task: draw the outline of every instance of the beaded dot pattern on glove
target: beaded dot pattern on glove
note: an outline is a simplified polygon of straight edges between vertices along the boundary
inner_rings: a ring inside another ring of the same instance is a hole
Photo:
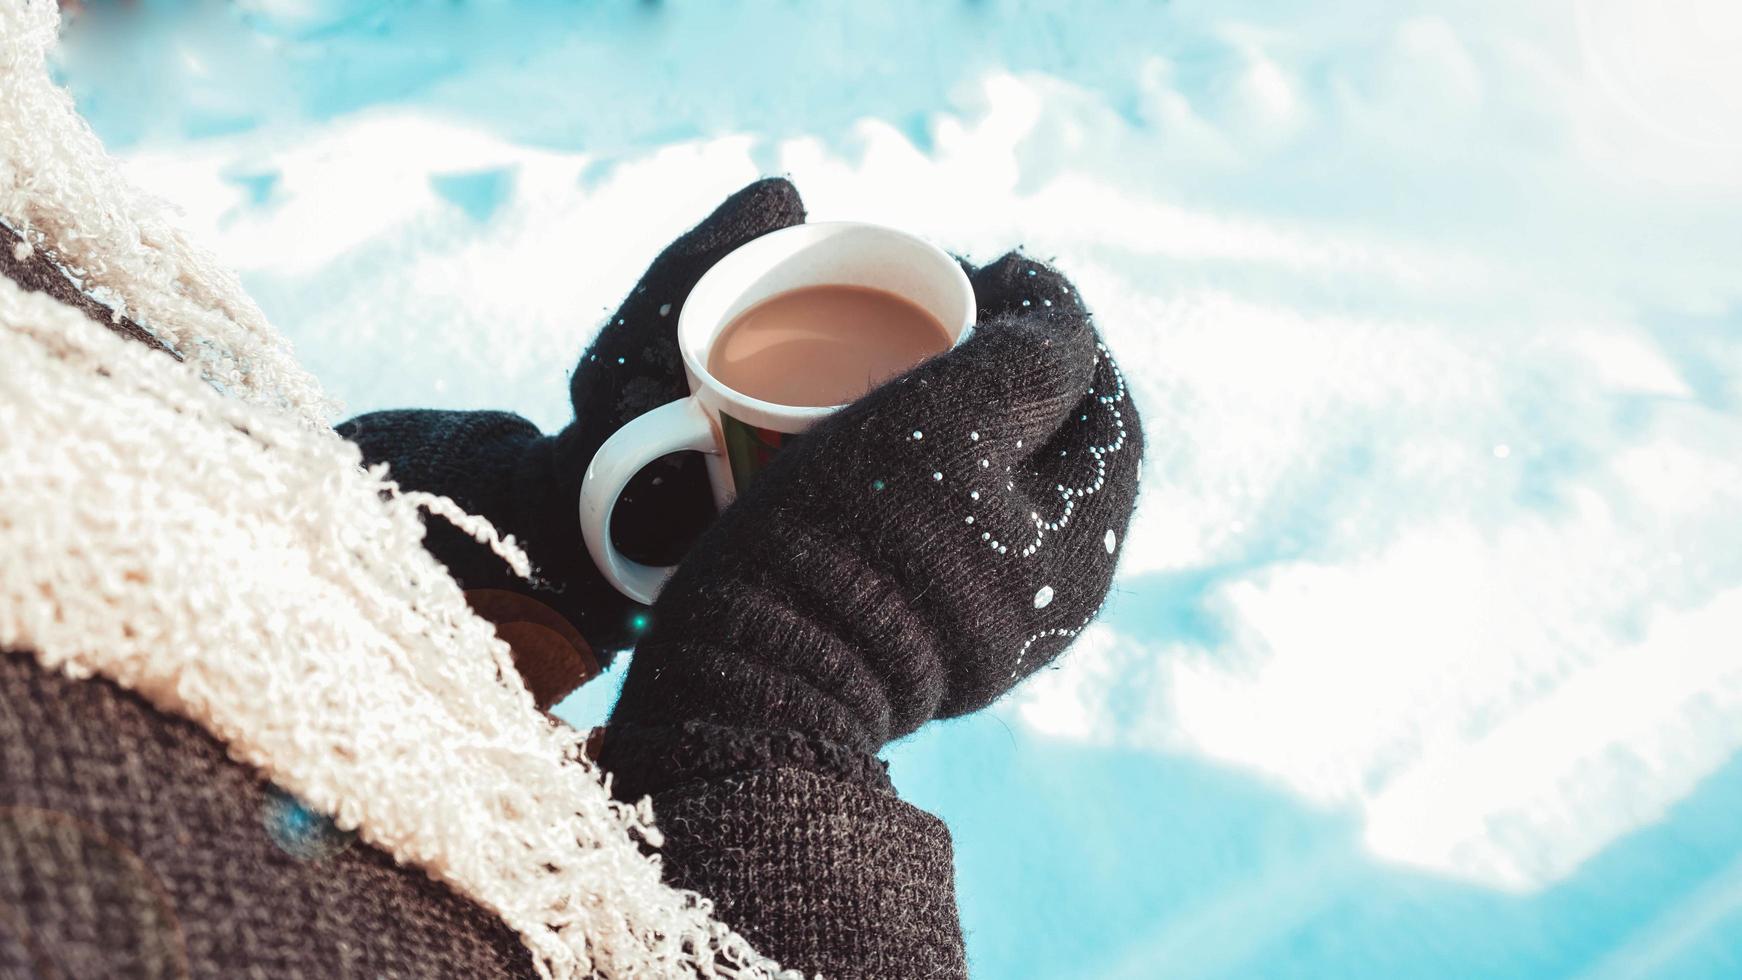
[[[793,441],[703,536],[654,605],[652,627],[638,647],[613,724],[658,725],[692,721],[798,730],[872,751],[929,720],[977,710],[1056,657],[1096,613],[1108,592],[1136,496],[1143,435],[1123,377],[1068,280],[1043,264],[1013,254],[972,275],[981,312],[973,337],[874,391]]]

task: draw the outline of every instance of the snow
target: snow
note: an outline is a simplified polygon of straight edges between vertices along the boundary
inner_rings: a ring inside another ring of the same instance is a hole
[[[511,408],[550,428],[567,417],[563,371],[661,245],[756,175],[790,173],[816,216],[900,225],[985,262],[1016,243],[1066,269],[1090,304],[1142,411],[1150,458],[1112,602],[1065,659],[983,717],[938,727],[894,750],[897,785],[952,822],[971,953],[986,976],[1197,975],[1720,975],[1742,967],[1742,836],[1722,821],[1742,797],[1742,235],[1742,12],[1718,0],[1348,4],[884,3],[826,16],[775,3],[598,5],[463,3],[416,11],[385,4],[258,0],[233,10],[98,8],[69,38],[65,77],[137,181],[185,210],[187,224],[233,264],[315,373],[356,411],[400,405]],[[596,720],[611,694],[597,683],[565,711]]]

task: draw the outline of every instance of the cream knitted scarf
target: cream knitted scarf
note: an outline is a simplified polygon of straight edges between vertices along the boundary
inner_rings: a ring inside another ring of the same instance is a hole
[[[518,550],[444,499],[400,492],[382,470],[364,471],[356,450],[329,431],[329,403],[237,283],[124,183],[45,65],[57,28],[52,0],[0,2],[0,217],[106,302],[126,312],[187,359],[181,364],[92,322],[77,310],[0,278],[0,648],[33,652],[45,668],[106,677],[205,727],[239,758],[367,840],[491,909],[521,934],[545,977],[776,976],[776,968],[713,918],[707,900],[668,888],[635,841],[659,842],[651,812],[613,802],[573,731],[539,714],[491,627],[470,612],[457,585],[421,547],[420,506],[445,512],[525,569]]]

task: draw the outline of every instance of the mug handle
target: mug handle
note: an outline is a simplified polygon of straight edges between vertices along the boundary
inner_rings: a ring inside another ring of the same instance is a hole
[[[618,551],[611,541],[610,524],[615,505],[629,480],[646,465],[667,454],[683,451],[695,451],[718,455],[719,449],[711,419],[696,398],[688,397],[665,404],[632,420],[610,436],[594,456],[585,473],[579,499],[579,519],[586,545],[601,574],[624,595],[641,604],[651,604],[675,567],[655,567],[634,562]]]

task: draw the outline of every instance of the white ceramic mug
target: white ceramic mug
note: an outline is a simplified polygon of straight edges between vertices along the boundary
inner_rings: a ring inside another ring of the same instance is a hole
[[[840,222],[795,225],[754,239],[725,256],[698,281],[683,305],[678,324],[678,342],[692,394],[634,419],[604,442],[586,471],[579,499],[580,522],[587,548],[604,577],[629,598],[651,604],[673,568],[641,565],[621,555],[609,538],[610,519],[618,498],[631,478],[648,463],[676,451],[708,453],[707,470],[717,505],[724,510],[741,486],[763,467],[786,436],[799,433],[840,407],[796,407],[765,401],[728,388],[707,371],[709,350],[723,328],[746,309],[777,294],[813,285],[853,285],[896,293],[926,310],[947,329],[954,345],[968,337],[977,313],[972,287],[959,264],[941,249],[912,235],[877,225]]]

